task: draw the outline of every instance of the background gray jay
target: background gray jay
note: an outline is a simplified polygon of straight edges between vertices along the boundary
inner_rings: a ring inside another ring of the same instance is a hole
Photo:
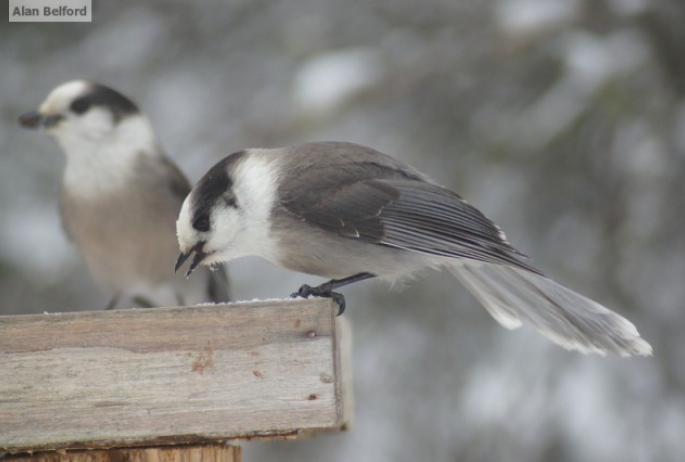
[[[175,275],[171,267],[177,253],[174,224],[182,203],[190,189],[187,179],[163,152],[149,121],[129,99],[112,89],[92,82],[76,80],[61,84],[51,92],[36,111],[22,115],[19,119],[21,125],[28,128],[42,128],[58,142],[67,157],[62,183],[60,209],[64,230],[78,247],[93,278],[112,298],[108,307],[113,308],[121,297],[128,297],[139,306],[161,306],[206,301],[227,301],[225,274],[217,276],[206,274],[197,281],[190,282]]]
[[[499,323],[510,329],[518,328],[524,320],[561,346],[587,353],[615,353],[623,356],[651,354],[651,346],[640,338],[635,326],[623,317],[554,281],[532,266],[525,257],[509,244],[501,230],[481,213],[454,193],[430,181],[426,176],[402,162],[369,148],[349,143],[321,142],[280,149],[250,149],[232,154],[215,165],[194,187],[184,202],[177,223],[177,235],[181,252],[176,270],[194,253],[188,275],[199,265],[209,265],[247,255],[258,255],[279,266],[333,279],[317,287],[303,286],[297,294],[332,296],[344,307],[344,299],[332,290],[345,284],[376,276],[394,280],[429,267],[445,267],[461,282]]]

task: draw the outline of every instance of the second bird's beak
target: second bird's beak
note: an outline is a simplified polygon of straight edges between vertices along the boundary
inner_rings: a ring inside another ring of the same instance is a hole
[[[58,123],[64,116],[58,115],[48,116],[44,115],[37,111],[31,111],[21,115],[18,119],[19,123],[22,127],[32,129],[44,127],[50,127]]]
[[[175,273],[180,268],[191,255],[195,252],[195,255],[186,274],[188,278],[191,274],[201,263],[207,255],[207,253],[203,252],[203,248],[206,242],[201,241],[184,253],[182,252],[179,256],[176,263],[175,268]]]

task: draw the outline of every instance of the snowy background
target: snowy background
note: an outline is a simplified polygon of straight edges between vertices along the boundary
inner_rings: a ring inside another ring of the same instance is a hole
[[[664,461],[681,460],[685,451],[685,188],[685,6],[682,0],[464,0],[276,0],[95,2],[92,24],[2,24],[0,38],[0,314],[93,309],[105,303],[60,228],[57,196],[64,159],[56,144],[45,135],[18,129],[16,116],[37,106],[53,86],[83,76],[111,86],[134,99],[151,119],[167,151],[194,182],[217,160],[244,147],[275,147],[316,140],[345,140],[365,144],[407,161],[468,199],[505,229],[511,241],[548,274],[629,317],[654,348],[654,359],[591,358],[562,350],[528,329],[506,332],[446,273],[429,272],[399,291],[371,281],[344,289],[354,330],[355,425],[350,432],[296,442],[245,443],[245,461]],[[315,278],[274,268],[262,261],[247,259],[229,264],[236,298],[284,296]]]

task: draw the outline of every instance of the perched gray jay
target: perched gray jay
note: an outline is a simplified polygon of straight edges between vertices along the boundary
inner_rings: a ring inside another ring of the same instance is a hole
[[[60,209],[64,229],[80,250],[91,275],[106,293],[113,297],[108,308],[113,308],[121,297],[128,297],[139,306],[165,306],[191,302],[227,301],[225,275],[205,275],[197,281],[188,282],[187,278],[177,277],[170,268],[178,253],[174,225],[184,199],[190,190],[190,184],[177,167],[165,156],[149,121],[130,100],[113,89],[84,80],[75,80],[60,85],[51,92],[37,110],[23,115],[18,120],[25,128],[42,128],[58,142],[67,157],[62,184]]]
[[[230,155],[215,165],[194,187],[184,202],[177,223],[177,235],[181,252],[176,270],[194,253],[188,275],[199,265],[209,265],[247,255],[257,255],[281,267],[333,279],[317,287],[303,286],[296,295],[333,297],[344,310],[344,298],[332,290],[349,283],[378,276],[393,280],[428,267],[444,267],[457,277],[494,318],[506,328],[518,328],[524,320],[561,346],[587,353],[615,353],[622,356],[651,355],[651,346],[641,338],[631,322],[593,301],[557,283],[532,266],[523,255],[510,245],[502,231],[479,211],[456,194],[434,183],[417,170],[389,156],[360,145],[338,142],[321,142],[280,149],[249,149]]]

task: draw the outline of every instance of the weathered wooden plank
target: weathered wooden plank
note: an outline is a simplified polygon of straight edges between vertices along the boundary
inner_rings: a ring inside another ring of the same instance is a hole
[[[342,429],[349,418],[347,381],[341,375],[346,348],[340,348],[342,321],[336,316],[337,306],[326,298],[135,310],[123,310],[0,317],[0,452],[66,448],[98,448],[171,444],[253,437],[293,437],[310,432]]]
[[[211,445],[144,448],[131,448],[103,450],[54,451],[27,455],[8,456],[2,461],[13,462],[146,462],[241,462],[241,449],[237,446],[212,444]]]

